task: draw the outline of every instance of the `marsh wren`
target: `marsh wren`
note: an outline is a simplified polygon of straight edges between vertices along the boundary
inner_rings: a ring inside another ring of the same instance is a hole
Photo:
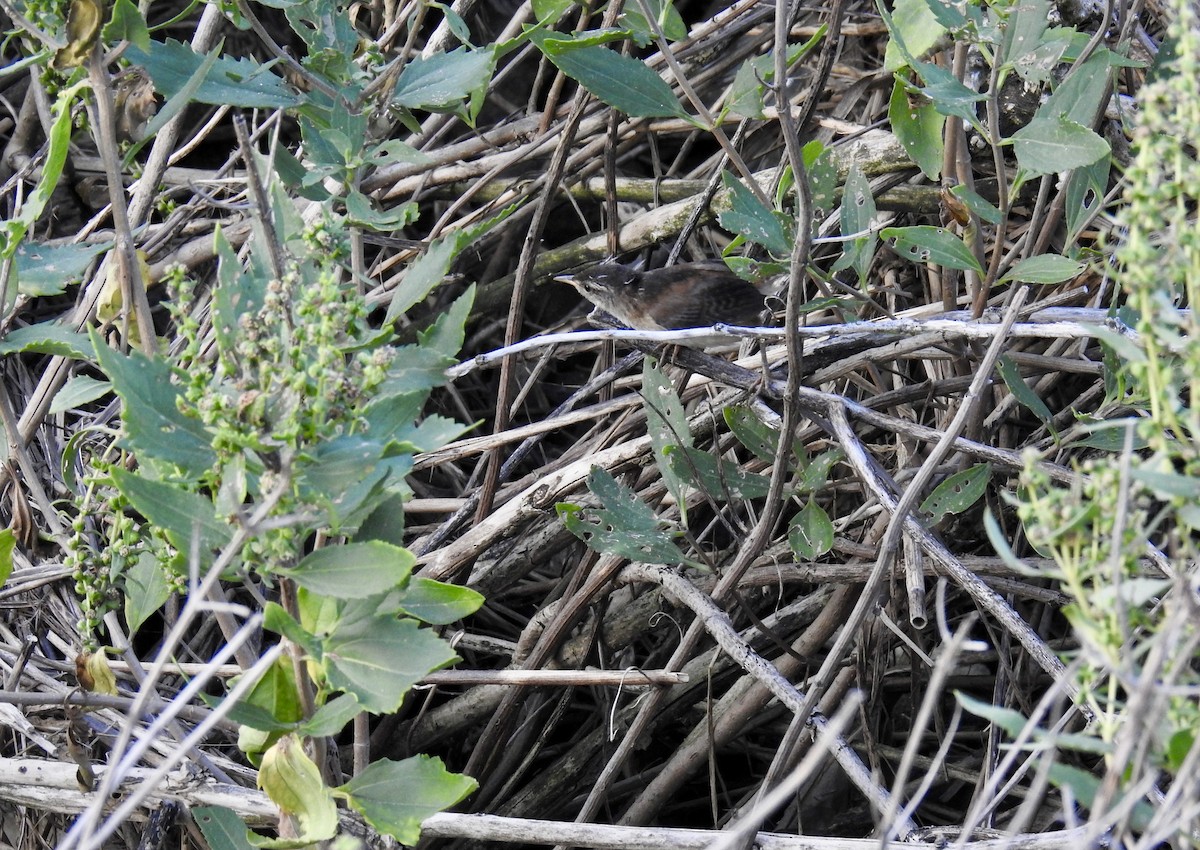
[[[606,263],[572,274],[555,275],[554,280],[570,284],[595,305],[629,327],[644,330],[657,330],[708,327],[719,323],[743,326],[761,326],[765,308],[765,296],[751,284],[736,275],[722,262],[710,261],[677,265],[667,268],[643,271],[618,263]]]

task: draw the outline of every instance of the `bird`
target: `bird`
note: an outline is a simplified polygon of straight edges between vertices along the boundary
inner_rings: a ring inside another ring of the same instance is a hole
[[[741,326],[761,326],[766,307],[764,294],[734,273],[721,261],[706,261],[681,264],[662,269],[642,270],[619,263],[603,263],[575,273],[555,275],[554,281],[570,284],[592,303],[630,328],[642,330],[659,330],[710,327],[718,323]]]

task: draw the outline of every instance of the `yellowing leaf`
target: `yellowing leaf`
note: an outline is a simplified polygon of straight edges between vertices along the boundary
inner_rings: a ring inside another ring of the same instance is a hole
[[[251,842],[260,847],[287,847],[313,843],[331,838],[337,830],[337,817],[336,806],[329,789],[324,783],[317,766],[304,752],[299,738],[293,735],[284,735],[264,754],[258,777],[258,784],[285,814],[294,816],[300,828],[300,835],[292,837],[273,840],[255,836]]]
[[[123,330],[125,321],[122,316],[123,305],[120,264],[114,254],[108,262],[105,282],[97,301],[97,319],[102,323],[110,322],[119,329]],[[128,343],[134,347],[140,347],[141,338],[135,311],[130,310],[128,317],[129,338]],[[151,276],[145,253],[139,249],[136,253],[141,279],[149,285]]]
[[[66,30],[68,41],[66,46],[57,51],[51,64],[55,70],[64,71],[78,67],[86,62],[98,39],[104,14],[101,4],[95,0],[72,0],[69,11]]]
[[[107,661],[106,655],[102,651],[95,653],[82,652],[75,658],[76,676],[81,687],[88,692],[115,696],[118,692],[116,686],[115,677]]]

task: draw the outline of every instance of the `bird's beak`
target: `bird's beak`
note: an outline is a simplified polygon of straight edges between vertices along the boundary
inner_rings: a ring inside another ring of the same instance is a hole
[[[568,274],[556,274],[552,279],[556,282],[568,284],[574,286],[576,282],[574,275]]]

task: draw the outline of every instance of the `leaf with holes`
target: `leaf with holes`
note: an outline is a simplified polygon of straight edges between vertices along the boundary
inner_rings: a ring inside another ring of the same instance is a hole
[[[834,465],[844,458],[844,452],[840,449],[830,449],[814,457],[805,464],[800,478],[798,492],[815,492],[824,486]],[[797,455],[803,458],[802,447],[797,447]]]
[[[688,477],[680,474],[667,456],[672,448],[690,446],[691,440],[686,414],[681,402],[670,381],[659,368],[654,358],[646,357],[643,363],[643,406],[647,421],[647,429],[653,449],[653,456],[668,490],[679,504],[682,523],[687,524],[686,499]]]
[[[588,489],[601,501],[602,508],[587,508],[571,503],[558,503],[555,508],[568,530],[593,550],[644,563],[675,565],[692,563],[673,542],[672,534],[662,529],[658,517],[633,491],[617,482],[605,469],[594,467],[587,478]]]
[[[958,514],[970,507],[982,497],[990,480],[992,470],[990,463],[976,465],[950,476],[944,481],[925,499],[920,508],[921,512],[930,517],[930,524],[937,524],[946,514]]]
[[[945,116],[938,112],[931,102],[918,94],[909,91],[910,85],[897,76],[889,104],[889,120],[898,140],[904,149],[926,176],[933,180],[940,176],[944,151],[943,132]]]
[[[945,228],[930,226],[888,227],[881,232],[882,238],[895,240],[894,247],[897,253],[916,263],[932,263],[945,267],[963,270],[972,270],[982,274],[982,269],[978,260],[961,239]]]
[[[775,256],[788,256],[791,250],[791,240],[777,213],[763,205],[750,190],[728,172],[723,172],[722,179],[729,198],[730,209],[720,212],[718,218],[722,227],[766,248]]]
[[[843,236],[847,238],[844,243],[843,254],[834,265],[834,272],[852,267],[857,274],[860,285],[865,285],[867,275],[874,256],[876,238],[874,233],[868,232],[876,214],[876,207],[869,182],[855,163],[846,178],[841,209],[841,224]],[[861,233],[866,235],[855,236]]]
[[[724,408],[723,415],[727,425],[739,442],[761,460],[773,463],[779,438],[777,431],[758,418],[749,406],[738,404]]]
[[[692,448],[671,447],[668,451],[669,463],[675,473],[717,500],[762,498],[769,490],[769,478],[765,475],[749,472],[733,461],[715,457],[707,452]]]
[[[826,512],[815,501],[811,500],[789,523],[788,542],[797,558],[804,561],[811,561],[822,556],[831,549],[834,541],[834,527]]]

